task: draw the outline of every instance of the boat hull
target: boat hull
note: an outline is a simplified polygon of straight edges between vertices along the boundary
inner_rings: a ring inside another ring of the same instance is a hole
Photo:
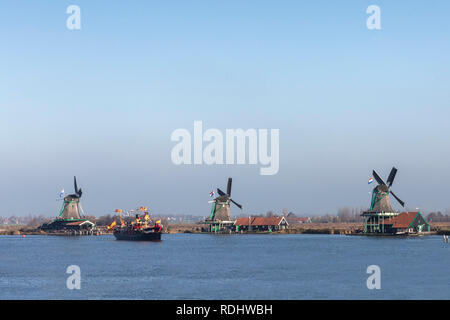
[[[116,240],[137,241],[160,241],[161,239],[161,233],[159,232],[151,232],[147,233],[141,232],[114,232],[114,237],[115,235]]]

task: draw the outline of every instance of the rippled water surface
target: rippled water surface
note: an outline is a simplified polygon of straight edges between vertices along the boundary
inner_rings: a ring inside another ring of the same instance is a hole
[[[113,236],[81,237],[35,236],[0,236],[0,299],[337,299],[450,299],[450,245],[443,242],[441,237],[435,236],[412,238],[385,238],[321,235],[231,235],[223,236],[199,234],[164,234],[162,242],[134,242],[116,241]],[[81,270],[81,290],[69,290],[66,286],[67,275],[66,268],[71,265],[78,265]],[[378,265],[381,269],[381,290],[368,290],[365,283],[370,275],[366,273],[368,265]]]

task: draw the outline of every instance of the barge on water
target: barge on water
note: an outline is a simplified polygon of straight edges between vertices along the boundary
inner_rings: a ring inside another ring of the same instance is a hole
[[[117,240],[140,241],[161,241],[161,227],[155,227],[157,226],[143,229],[121,228],[116,228],[113,234]]]
[[[161,220],[157,220],[152,226],[151,221],[148,212],[145,212],[143,219],[136,213],[136,220],[128,223],[124,223],[126,222],[120,218],[120,223],[119,227],[114,220],[108,228],[109,229],[114,229],[113,234],[117,240],[136,241],[160,241],[161,237],[162,229]]]

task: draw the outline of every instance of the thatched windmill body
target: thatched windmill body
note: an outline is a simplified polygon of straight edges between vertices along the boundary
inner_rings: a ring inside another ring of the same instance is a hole
[[[391,195],[399,202],[402,207],[406,204],[390,189],[393,183],[398,170],[394,167],[393,167],[386,183],[374,169],[373,171],[373,175],[378,184],[373,190],[372,195],[371,207],[370,207],[369,211],[374,212],[385,212],[389,213],[394,211],[392,208],[390,200],[389,195]]]
[[[59,218],[66,220],[71,219],[71,220],[76,219],[81,219],[84,215],[83,211],[81,206],[80,199],[82,195],[82,191],[80,187],[78,190],[77,184],[76,177],[74,177],[74,185],[75,193],[66,196],[63,203],[62,207],[60,211]]]

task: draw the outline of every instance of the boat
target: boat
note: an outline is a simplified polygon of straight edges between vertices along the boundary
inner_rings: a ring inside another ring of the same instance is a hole
[[[143,228],[115,228],[113,234],[117,240],[140,241],[161,241],[161,226],[153,226],[155,227]]]
[[[142,220],[138,213],[136,216],[136,220],[130,223],[126,223],[121,217],[119,226],[114,220],[108,228],[109,229],[114,229],[113,234],[117,240],[140,241],[160,241],[161,237],[162,229],[161,220],[157,220],[154,225],[151,225],[150,217],[147,211]],[[141,210],[146,210],[146,207],[141,207]],[[121,210],[116,210],[116,212],[121,212]]]

